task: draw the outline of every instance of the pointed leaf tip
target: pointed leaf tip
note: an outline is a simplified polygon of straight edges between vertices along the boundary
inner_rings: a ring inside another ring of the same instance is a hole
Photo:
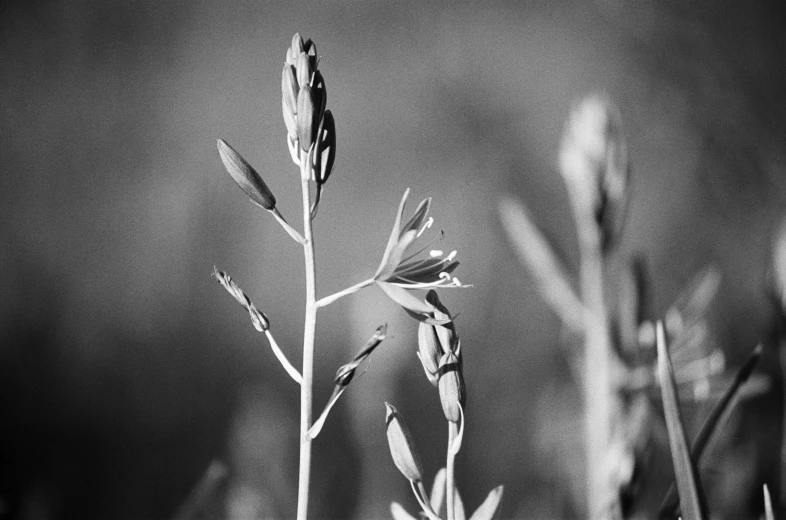
[[[706,520],[706,503],[700,485],[699,475],[693,460],[691,459],[689,447],[679,407],[677,387],[668,351],[665,332],[663,323],[659,321],[656,326],[656,339],[658,355],[658,373],[660,381],[664,410],[667,426],[676,481],[684,520]]]
[[[472,515],[469,520],[492,520],[499,507],[503,495],[504,487],[501,485],[491,490],[484,501]]]

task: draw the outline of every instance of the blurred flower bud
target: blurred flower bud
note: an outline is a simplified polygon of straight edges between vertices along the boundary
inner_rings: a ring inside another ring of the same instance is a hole
[[[312,61],[305,52],[301,52],[297,58],[296,67],[297,79],[298,83],[301,88],[307,85],[311,85],[311,78],[314,71],[311,65]]]
[[[274,210],[276,203],[276,199],[264,182],[261,177],[254,169],[244,158],[222,139],[218,139],[218,149],[221,159],[230,175],[239,187],[250,197],[252,201],[267,210]]]
[[[313,96],[311,86],[302,84],[298,95],[297,112],[297,134],[303,151],[308,151],[313,143],[318,123],[316,119],[317,113],[315,109]]]
[[[439,361],[443,353],[441,349],[435,327],[424,322],[420,322],[418,328],[418,356],[423,366],[425,372],[430,382],[437,388]]]
[[[297,137],[296,117],[297,109],[297,100],[299,88],[295,76],[295,70],[293,66],[286,64],[282,71],[282,106],[284,118],[288,133],[292,139]]]
[[[438,386],[441,402],[446,419],[453,422],[458,422],[461,415],[460,407],[464,410],[466,403],[466,398],[463,377],[460,365],[458,359],[454,353],[448,352],[441,357],[438,372],[439,375]]]
[[[331,111],[327,110],[324,114],[317,136],[317,149],[314,155],[313,164],[315,172],[315,181],[319,184],[325,184],[332,171],[335,159],[336,149],[335,124]]]
[[[411,481],[422,481],[422,467],[419,458],[415,450],[413,440],[409,431],[402,418],[395,407],[386,402],[386,422],[387,436],[392,458],[396,466],[403,475]]]
[[[586,98],[574,107],[569,118],[560,149],[560,170],[576,201],[589,211],[602,228],[604,245],[608,245],[620,231],[627,202],[629,172],[626,147],[619,113],[605,97],[594,95]]]

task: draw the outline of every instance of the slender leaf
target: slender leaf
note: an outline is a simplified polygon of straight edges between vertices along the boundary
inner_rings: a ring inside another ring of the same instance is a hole
[[[761,356],[762,346],[758,345],[752,352],[738,371],[732,383],[712,410],[703,424],[691,446],[691,457],[695,464],[699,465],[709,443],[719,426],[727,418],[735,403],[741,387],[749,379]],[[679,500],[673,483],[669,489],[661,507],[660,518],[670,518],[678,515]]]
[[[472,515],[469,520],[492,520],[498,508],[502,498],[503,492],[503,486],[501,485],[492,490],[484,501]]]
[[[764,498],[765,508],[765,516],[766,520],[775,520],[771,498],[768,488],[767,484],[764,484],[763,487]]]
[[[664,327],[662,322],[657,322],[656,340],[658,353],[658,369],[664,408],[677,487],[681,502],[684,520],[703,520],[707,518],[706,511],[706,502],[701,489],[698,472],[691,458],[687,439],[679,407],[676,383],[667,348]]]
[[[576,332],[583,333],[583,306],[573,288],[566,271],[544,236],[532,221],[523,205],[512,198],[503,198],[499,203],[499,211],[501,220],[510,240],[515,247],[522,261],[530,271],[542,298],[548,303],[566,325]]]

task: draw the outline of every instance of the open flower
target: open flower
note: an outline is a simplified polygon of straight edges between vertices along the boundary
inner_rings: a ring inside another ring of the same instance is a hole
[[[372,279],[389,297],[407,310],[418,315],[432,314],[435,308],[429,301],[419,299],[408,290],[441,287],[461,287],[461,282],[451,274],[460,263],[455,260],[456,252],[445,255],[441,250],[433,250],[425,257],[421,254],[429,248],[433,241],[412,253],[408,252],[414,243],[433,223],[433,218],[428,217],[431,199],[424,199],[419,205],[412,217],[402,226],[402,216],[409,193],[408,188],[401,199],[394,225],[380,264]]]

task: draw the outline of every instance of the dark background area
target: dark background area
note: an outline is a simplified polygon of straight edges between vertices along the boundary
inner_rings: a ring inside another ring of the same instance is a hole
[[[630,213],[620,254],[644,253],[654,279],[654,314],[662,313],[692,274],[712,262],[724,277],[710,317],[713,333],[732,367],[768,332],[773,315],[765,291],[773,232],[785,214],[786,18],[778,2],[600,2],[152,2],[1,2],[0,7],[0,462],[0,518],[158,519],[171,517],[214,457],[227,461],[231,476],[216,500],[227,518],[293,517],[296,499],[298,392],[240,308],[210,276],[214,265],[229,272],[266,314],[283,349],[298,366],[303,306],[302,253],[277,224],[245,199],[222,169],[214,141],[224,137],[259,169],[292,223],[299,214],[298,175],[287,153],[280,101],[280,72],[287,46],[296,30],[317,44],[338,135],[338,159],[316,222],[319,295],[329,294],[370,276],[378,264],[402,192],[411,187],[411,204],[432,195],[435,228],[445,230],[444,250],[457,249],[461,266],[456,274],[473,289],[443,291],[442,299],[458,317],[468,390],[467,433],[458,464],[459,486],[471,511],[495,484],[506,485],[503,518],[570,518],[578,516],[572,485],[581,469],[579,433],[580,402],[560,341],[560,323],[539,297],[504,235],[496,213],[499,197],[509,193],[523,200],[572,268],[578,265],[572,219],[556,164],[563,124],[574,101],[591,92],[606,92],[621,110],[634,172]],[[391,336],[373,356],[369,370],[341,399],[315,443],[314,511],[324,518],[381,518],[393,499],[415,510],[407,484],[391,462],[384,431],[384,401],[394,402],[408,420],[430,479],[444,460],[445,429],[439,403],[414,355],[416,324],[374,288],[321,311],[317,345],[315,408],[326,402],[336,367],[346,362],[379,324],[387,320]],[[761,428],[742,460],[776,456],[780,441],[774,429]],[[778,423],[770,403],[751,424]],[[766,372],[777,373],[777,354],[766,356]]]

